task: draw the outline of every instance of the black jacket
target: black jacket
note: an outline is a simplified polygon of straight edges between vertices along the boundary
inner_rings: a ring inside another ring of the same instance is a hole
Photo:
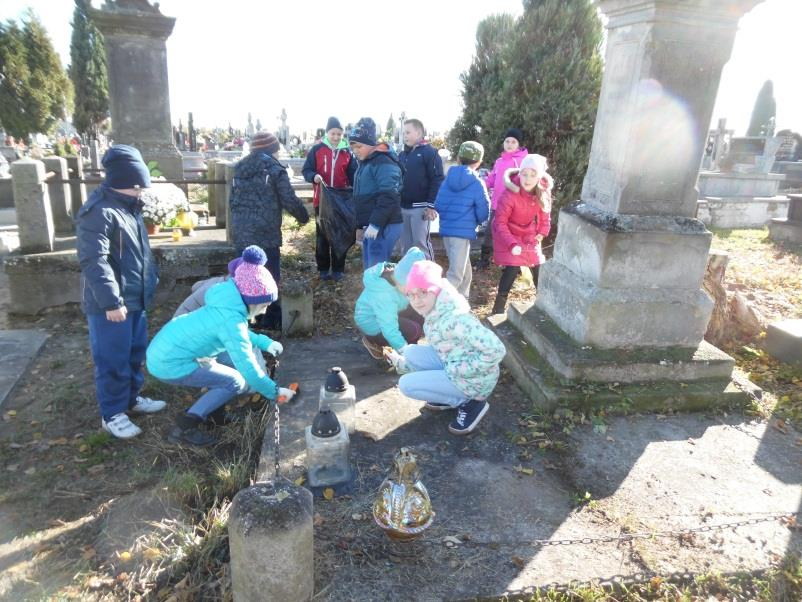
[[[405,170],[403,181],[403,189],[401,195],[401,207],[405,209],[426,207],[433,208],[436,197],[444,178],[442,161],[436,149],[428,143],[422,143],[412,147],[405,146],[398,159]]]

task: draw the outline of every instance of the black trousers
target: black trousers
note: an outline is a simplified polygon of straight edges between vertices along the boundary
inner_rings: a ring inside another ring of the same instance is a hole
[[[505,266],[503,269],[498,288],[498,294],[506,297],[509,293],[513,285],[521,270],[519,266]],[[530,266],[532,274],[535,288],[537,287],[539,274],[540,265]]]
[[[318,218],[319,214],[319,207],[315,207],[315,213],[316,219],[315,223],[316,231],[316,240],[315,257],[318,271],[324,273],[329,271],[343,273],[345,270],[346,254],[339,255],[334,251],[319,224]]]

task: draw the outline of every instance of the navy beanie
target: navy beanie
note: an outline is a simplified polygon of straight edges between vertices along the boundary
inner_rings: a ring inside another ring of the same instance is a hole
[[[332,116],[333,117],[329,117],[325,128],[326,132],[334,128],[342,130],[342,126],[340,122],[336,117]]]
[[[351,130],[348,136],[349,142],[358,142],[370,146],[374,146],[377,144],[376,125],[374,121],[368,117],[362,117]]]
[[[139,152],[136,148],[126,145],[115,145],[108,149],[102,160],[102,164],[105,170],[105,184],[112,188],[118,189],[147,188],[151,186],[150,173]]]
[[[511,137],[516,139],[521,147],[523,144],[523,132],[518,128],[509,128],[504,135],[504,139]]]

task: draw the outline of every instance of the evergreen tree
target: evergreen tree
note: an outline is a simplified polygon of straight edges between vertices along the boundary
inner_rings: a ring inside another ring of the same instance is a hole
[[[520,127],[524,134],[523,144],[532,152],[544,155],[548,158],[555,181],[555,212],[563,205],[578,199],[588,161],[600,89],[603,64],[599,50],[602,40],[602,27],[594,5],[588,0],[524,0],[524,13],[514,24],[514,30],[504,29],[500,23],[481,22],[477,35],[477,56],[463,80],[464,112],[451,134],[450,147],[455,148],[457,136],[477,139],[486,147],[488,164],[500,153],[502,137],[507,128]]]
[[[392,140],[395,134],[396,128],[395,122],[392,114],[390,114],[386,127],[385,136],[388,141]]]
[[[88,4],[87,0],[75,0],[75,7],[73,17],[73,27],[70,48],[71,65],[68,72],[75,89],[75,107],[73,122],[77,130],[91,138],[96,138],[99,125],[108,117],[108,79],[103,38],[100,32],[87,16]]]
[[[48,36],[46,31],[33,13],[29,12],[22,29],[12,22],[0,26],[0,122],[10,135],[23,139],[34,133],[50,133],[59,120],[72,108],[72,87]]]
[[[760,90],[756,98],[746,136],[766,136],[769,132],[769,123],[771,119],[776,117],[776,102],[773,95],[773,84],[772,80],[766,80]]]

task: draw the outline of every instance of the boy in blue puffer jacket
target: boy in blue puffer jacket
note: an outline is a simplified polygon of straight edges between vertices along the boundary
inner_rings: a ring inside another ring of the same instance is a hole
[[[212,287],[206,294],[204,306],[190,313],[174,318],[161,329],[147,349],[147,368],[153,376],[169,384],[208,389],[184,414],[179,415],[167,439],[173,443],[186,443],[197,446],[208,446],[215,442],[215,438],[199,429],[212,412],[222,407],[235,396],[243,393],[256,392],[271,400],[281,396],[291,399],[294,394],[290,389],[279,388],[265,372],[255,356],[254,348],[276,355],[283,351],[282,345],[263,335],[253,333],[248,328],[248,321],[265,312],[269,304],[277,299],[277,285],[264,265],[267,259],[263,250],[255,245],[246,248],[233,278]],[[223,364],[216,360],[223,352],[228,352],[233,368]]]
[[[459,165],[452,167],[438,193],[435,203],[435,208],[440,218],[440,232],[449,261],[449,267],[446,278],[467,300],[472,279],[472,269],[470,261],[470,251],[471,241],[477,238],[476,228],[488,218],[490,199],[486,188],[476,171],[481,163],[484,150],[480,143],[466,140],[460,147],[458,153]]]
[[[379,360],[383,359],[383,346],[390,346],[396,350],[400,350],[407,344],[416,342],[422,335],[422,320],[418,314],[409,308],[409,302],[404,293],[407,275],[414,263],[425,259],[425,253],[416,247],[411,247],[397,265],[387,262],[382,262],[365,271],[363,281],[365,287],[356,302],[354,317],[357,326],[363,335],[362,342],[373,358]]]

